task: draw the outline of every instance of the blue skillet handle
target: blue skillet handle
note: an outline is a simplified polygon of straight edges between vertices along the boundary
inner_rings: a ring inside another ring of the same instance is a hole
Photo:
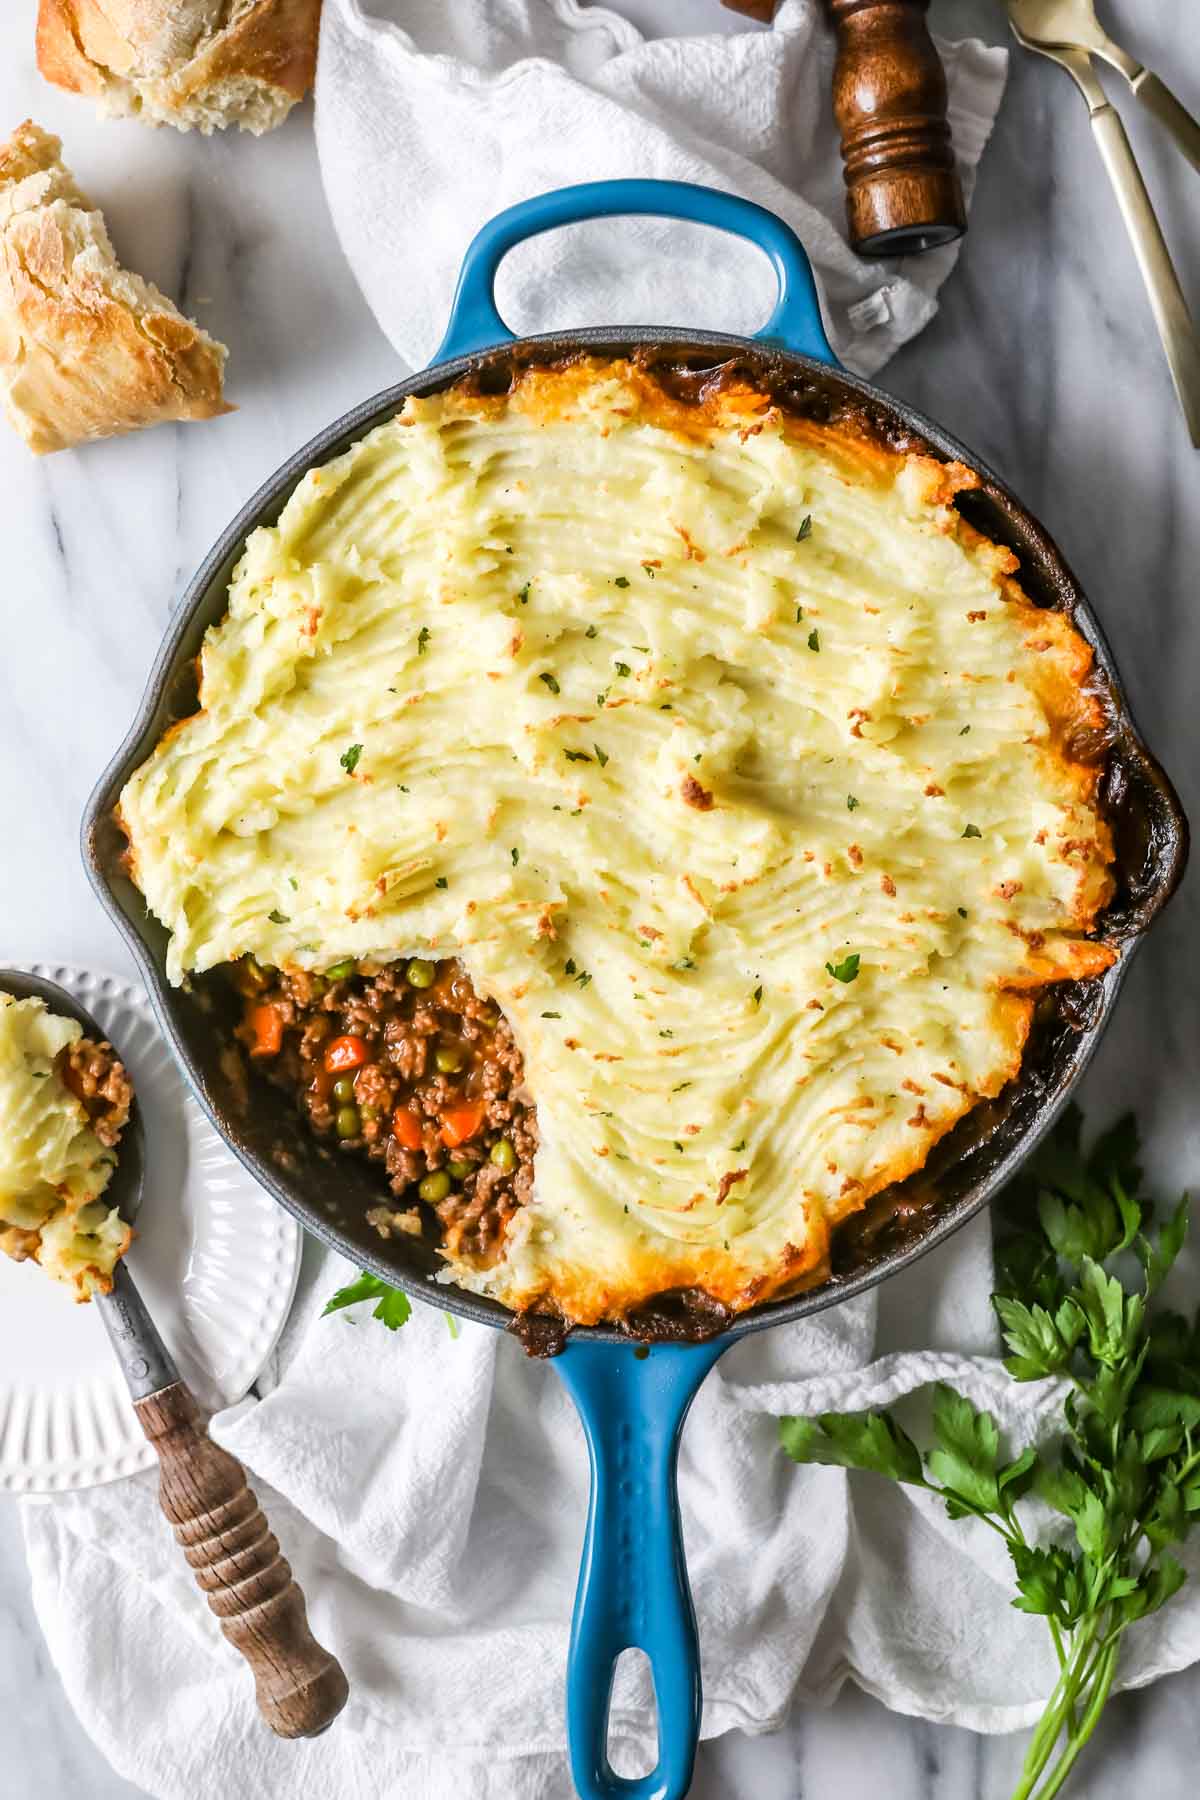
[[[720,1340],[702,1345],[656,1345],[641,1359],[632,1345],[570,1340],[553,1364],[575,1401],[588,1440],[591,1492],[569,1651],[567,1682],[567,1726],[573,1778],[581,1800],[683,1800],[690,1786],[700,1727],[701,1691],[697,1629],[687,1577],[676,1488],[677,1452],[684,1419],[696,1391],[727,1344]],[[652,1667],[658,1715],[659,1762],[650,1774],[634,1779],[617,1776],[607,1759],[608,1721],[615,1662],[625,1648],[643,1649]]]
[[[477,233],[465,255],[444,339],[432,362],[436,364],[514,339],[502,320],[495,305],[494,285],[503,256],[527,238],[579,221],[621,215],[662,215],[713,227],[750,240],[769,256],[780,284],[775,310],[755,338],[837,367],[838,362],[826,338],[810,261],[797,235],[777,215],[743,198],[701,185],[653,179],[624,179],[581,184],[544,193],[500,212]]]

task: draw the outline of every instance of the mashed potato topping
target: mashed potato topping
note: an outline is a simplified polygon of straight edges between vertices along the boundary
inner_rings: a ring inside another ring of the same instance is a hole
[[[40,998],[19,1000],[0,992],[0,1248],[20,1261],[33,1256],[52,1277],[74,1287],[78,1299],[87,1300],[93,1291],[109,1291],[114,1265],[133,1235],[116,1211],[100,1201],[115,1166],[115,1152],[94,1130],[85,1107],[63,1078],[66,1057],[83,1036],[77,1022],[50,1013]]]
[[[526,371],[499,397],[458,390],[419,400],[298,486],[276,527],[253,533],[202,657],[201,709],[167,734],[121,795],[133,875],[171,935],[171,979],[252,953],[263,963],[320,970],[341,957],[457,956],[513,1023],[541,1130],[533,1201],[510,1223],[504,1256],[487,1270],[455,1262],[455,1277],[514,1306],[544,1305],[583,1322],[614,1316],[667,1287],[697,1287],[734,1308],[822,1277],[833,1224],[886,1184],[917,1169],[953,1121],[1017,1072],[1036,993],[1047,981],[1101,973],[1116,952],[1086,936],[1110,891],[1111,844],[1096,804],[1097,772],[1071,749],[1100,719],[1088,648],[1064,616],[1032,607],[1012,578],[1017,560],[970,529],[952,504],[972,473],[779,412],[766,395],[730,379],[686,404],[628,363],[583,362]]]

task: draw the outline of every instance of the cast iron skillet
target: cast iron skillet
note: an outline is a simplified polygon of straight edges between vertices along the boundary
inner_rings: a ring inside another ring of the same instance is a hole
[[[1052,540],[995,476],[936,425],[841,370],[825,338],[810,266],[797,237],[773,214],[728,194],[673,182],[619,181],[581,185],[537,197],[496,216],[468,248],[443,345],[429,368],[355,408],[298,452],[260,489],[221,537],[194,578],[166,636],[136,722],[87,804],[81,843],[90,879],[137,957],[160,1022],[211,1120],[248,1169],[303,1225],[366,1269],[434,1303],[495,1327],[513,1322],[501,1305],[432,1279],[440,1265],[433,1248],[409,1237],[382,1243],[363,1220],[378,1196],[378,1172],[368,1164],[329,1155],[304,1129],[284,1096],[265,1084],[250,1097],[228,1051],[230,1022],[219,984],[200,982],[187,993],[169,988],[163,972],[167,937],[122,869],[124,842],[111,817],[121,787],[170,722],[196,709],[194,662],[206,629],[224,614],[229,577],[251,529],[275,521],[298,480],[396,412],[409,394],[430,394],[465,375],[506,387],[514,364],[583,352],[640,355],[685,387],[689,371],[737,362],[804,414],[851,419],[890,442],[963,462],[980,472],[984,486],[960,503],[974,524],[1019,553],[1023,586],[1035,602],[1066,609],[1092,646],[1111,727],[1095,753],[1105,759],[1105,800],[1117,841],[1118,892],[1102,926],[1123,954],[1104,978],[1052,990],[1042,1003],[1020,1077],[998,1100],[972,1112],[914,1181],[880,1198],[841,1238],[831,1280],[807,1293],[703,1324],[692,1309],[665,1302],[630,1328],[576,1330],[553,1363],[578,1405],[589,1448],[592,1488],[569,1654],[567,1716],[574,1779],[584,1800],[679,1800],[689,1785],[700,1721],[698,1649],[674,1488],[678,1441],[688,1406],[704,1376],[729,1343],[778,1322],[798,1320],[871,1287],[938,1244],[984,1206],[1049,1128],[1097,1046],[1133,950],[1179,879],[1186,854],[1187,826],[1174,791],[1136,733],[1100,628]],[[517,341],[495,310],[494,281],[501,258],[521,240],[561,225],[616,214],[652,214],[689,220],[749,238],[772,258],[780,286],[775,312],[754,339],[662,329],[589,330]],[[659,1716],[660,1759],[654,1772],[632,1782],[615,1776],[607,1756],[607,1718],[615,1659],[631,1645],[644,1649],[652,1665]]]

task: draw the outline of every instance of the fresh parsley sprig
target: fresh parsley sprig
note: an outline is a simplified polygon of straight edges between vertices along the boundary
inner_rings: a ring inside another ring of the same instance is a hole
[[[939,1495],[951,1518],[979,1517],[1005,1540],[1014,1568],[1017,1609],[1045,1617],[1059,1662],[1060,1676],[1033,1735],[1013,1800],[1050,1800],[1064,1785],[1100,1717],[1115,1677],[1123,1632],[1167,1603],[1186,1578],[1172,1551],[1200,1516],[1200,1320],[1147,1307],[1183,1247],[1189,1222],[1186,1198],[1155,1229],[1153,1204],[1141,1194],[1137,1125],[1127,1116],[1083,1153],[1080,1114],[1072,1107],[1005,1195],[998,1246],[998,1290],[992,1298],[1008,1353],[1004,1365],[1017,1382],[1057,1377],[1068,1385],[1057,1449],[1008,1454],[992,1416],[942,1384],[932,1394],[932,1446],[922,1453],[890,1412],[780,1419],[780,1442],[792,1459],[871,1471]],[[1049,1543],[1034,1542],[1016,1509],[1032,1493],[1063,1520],[1063,1529]],[[1121,1279],[1140,1263],[1140,1279]]]
[[[335,1292],[322,1310],[323,1316],[374,1298],[377,1302],[371,1316],[384,1324],[391,1330],[397,1330],[406,1323],[411,1313],[411,1304],[407,1295],[368,1272],[362,1272],[356,1280]]]

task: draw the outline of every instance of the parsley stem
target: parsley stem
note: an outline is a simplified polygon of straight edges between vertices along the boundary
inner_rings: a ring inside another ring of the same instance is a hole
[[[1060,1791],[1096,1726],[1111,1689],[1115,1675],[1119,1643],[1114,1640],[1103,1651],[1095,1667],[1091,1697],[1079,1727],[1072,1732],[1067,1746],[1038,1795],[1037,1800],[1049,1800]]]

